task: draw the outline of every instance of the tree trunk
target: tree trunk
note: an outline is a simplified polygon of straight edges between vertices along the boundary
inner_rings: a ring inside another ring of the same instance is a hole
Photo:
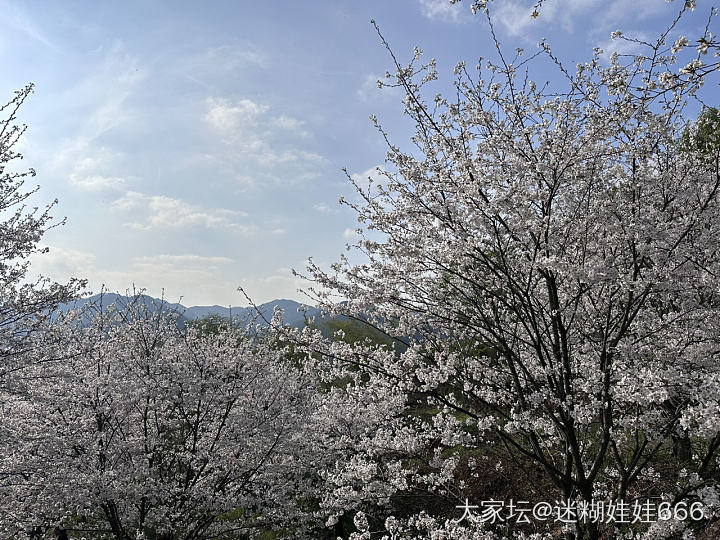
[[[686,432],[681,435],[672,435],[673,443],[673,453],[679,463],[690,463],[692,456],[691,440]]]

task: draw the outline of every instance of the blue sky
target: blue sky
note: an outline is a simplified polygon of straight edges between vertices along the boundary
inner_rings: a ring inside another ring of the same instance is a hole
[[[375,18],[401,61],[410,60],[415,44],[437,60],[441,79],[450,84],[454,63],[492,55],[486,24],[470,13],[468,0],[452,6],[443,0],[293,1],[214,1],[36,2],[0,2],[4,16],[0,19],[1,93],[9,98],[13,91],[32,81],[37,87],[19,116],[30,128],[21,144],[25,165],[36,168],[41,201],[60,200],[54,215],[67,217],[67,225],[51,230],[42,241],[51,251],[33,260],[33,271],[61,281],[71,276],[87,277],[90,290],[122,291],[134,286],[188,305],[245,303],[236,290],[241,285],[257,303],[277,298],[304,299],[296,290],[304,284],[291,276],[290,268],[302,269],[308,256],[325,265],[337,260],[358,226],[351,211],[336,204],[340,196],[353,197],[341,167],[362,178],[384,162],[386,148],[368,118],[374,113],[399,145],[406,147],[412,128],[402,115],[401,94],[393,89],[378,90],[375,81],[393,66],[369,20]],[[529,17],[531,1],[496,0],[493,7],[499,39],[508,51],[520,46],[530,52],[544,35],[569,66],[589,58],[594,45],[609,50],[623,45],[609,41],[612,30],[651,37],[670,20],[680,3],[652,0],[547,0],[537,21]],[[689,35],[700,34],[709,6],[699,0],[698,13],[683,23]],[[552,79],[556,75],[540,73],[537,78]]]

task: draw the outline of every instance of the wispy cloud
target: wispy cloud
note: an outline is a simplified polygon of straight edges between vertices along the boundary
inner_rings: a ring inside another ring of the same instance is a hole
[[[51,175],[81,191],[90,192],[100,192],[124,189],[135,179],[129,172],[127,156],[120,142],[125,135],[137,132],[138,126],[143,125],[145,115],[134,104],[130,104],[148,73],[141,69],[136,58],[128,54],[120,42],[115,42],[104,52],[100,51],[87,60],[87,69],[60,94],[55,97],[55,108],[65,112],[56,114],[62,125],[61,131],[54,127],[53,122],[45,130],[46,134],[54,135],[53,131],[58,131],[57,138],[50,143],[46,141],[39,143],[34,138],[32,150],[40,159],[39,169],[43,168],[43,175]]]
[[[297,141],[309,135],[303,130],[303,121],[284,114],[272,114],[269,106],[255,102],[247,98],[232,100],[221,97],[211,97],[206,99],[206,110],[202,119],[212,132],[218,136],[225,147],[205,154],[205,158],[235,171],[241,185],[248,187],[258,186],[257,177],[286,182],[296,182],[314,178],[319,168],[325,164],[325,159],[319,154],[301,148]],[[248,169],[252,164],[252,174],[243,173],[244,169]]]
[[[628,9],[628,0],[613,0],[611,4],[606,9],[598,10],[596,21],[596,30],[606,31],[618,29],[621,26],[626,33],[630,33],[630,29],[626,27],[629,24],[634,24],[640,21],[671,12],[680,8],[667,2],[659,2],[655,0],[633,0],[632,5],[632,9]]]
[[[179,199],[161,195],[149,195],[129,190],[123,197],[112,202],[112,207],[118,211],[131,212],[140,219],[126,224],[133,228],[145,230],[154,229],[180,229],[198,227],[228,229],[243,235],[250,235],[257,231],[257,227],[253,225],[246,225],[239,222],[239,218],[246,217],[247,213],[221,208],[208,209],[199,205],[191,204]]]
[[[222,98],[210,97],[207,101],[208,109],[203,119],[212,127],[219,132],[226,136],[249,135],[249,131],[258,126],[258,118],[269,109],[267,106],[258,104],[248,99],[242,99],[233,103],[229,99]]]
[[[378,165],[379,166],[372,167],[361,173],[355,173],[351,174],[351,177],[356,183],[361,185],[369,182],[374,184],[376,183],[383,182],[386,178],[384,170],[382,166]]]
[[[431,20],[437,20],[454,23],[459,23],[468,22],[471,17],[468,8],[461,3],[450,4],[449,0],[419,0],[420,9],[423,16]]]
[[[348,241],[354,241],[360,238],[360,236],[358,233],[356,229],[354,229],[346,228],[343,232],[343,238]]]
[[[251,44],[226,44],[208,49],[198,59],[205,65],[209,65],[218,66],[227,71],[234,71],[241,67],[248,65],[252,65],[267,68],[269,61],[267,55],[255,46]]]
[[[245,303],[244,297],[236,291],[240,285],[256,303],[261,303],[280,298],[299,298],[298,290],[308,286],[306,281],[294,275],[289,267],[272,268],[264,275],[237,275],[235,269],[237,261],[228,257],[187,253],[172,254],[164,253],[133,257],[123,264],[107,266],[93,253],[75,249],[50,246],[48,253],[34,255],[31,268],[34,275],[43,275],[59,282],[65,282],[71,277],[87,278],[89,290],[98,293],[102,287],[110,291],[123,293],[134,288],[146,290],[148,294],[155,296],[162,295],[171,302],[181,301],[185,306],[214,304],[223,305],[241,305]]]
[[[96,261],[96,255],[90,252],[75,249],[45,246],[39,246],[48,249],[47,252],[35,254],[31,256],[31,273],[35,275],[41,275],[59,282],[67,282],[71,277],[86,278],[89,276],[84,272],[95,267]]]
[[[77,158],[68,177],[71,184],[76,187],[88,191],[117,190],[125,187],[126,179],[118,176],[113,176],[112,172],[118,168],[118,163],[123,158],[121,154],[106,147],[100,147],[93,151],[85,143],[82,149],[77,147],[75,153],[85,156]],[[67,157],[71,159],[72,155]]]
[[[72,184],[82,189],[90,191],[98,191],[110,189],[116,190],[122,188],[125,182],[124,178],[114,177],[108,177],[100,175],[93,175],[77,176],[71,174],[70,179]]]
[[[143,271],[150,271],[163,273],[184,272],[196,272],[200,270],[209,275],[234,262],[233,259],[222,256],[203,256],[195,254],[181,254],[177,255],[167,254],[160,254],[151,256],[143,256],[134,258],[132,264],[133,268]]]
[[[402,95],[402,91],[398,87],[384,86],[381,89],[378,85],[378,81],[386,81],[385,77],[379,76],[373,73],[367,75],[357,90],[356,95],[362,102],[375,102],[381,99],[388,99],[399,100]]]
[[[331,206],[324,202],[320,202],[313,205],[313,209],[317,212],[321,214],[326,214],[337,213],[337,205]]]
[[[108,290],[122,293],[133,288],[146,289],[149,294],[156,296],[163,294],[170,301],[182,301],[187,305],[206,303],[226,304],[231,302],[235,303],[242,300],[236,291],[238,284],[229,276],[235,260],[222,256],[205,256],[197,254],[170,254],[162,253],[155,255],[133,257],[124,264],[108,267],[101,263],[95,254],[80,250],[50,246],[48,253],[33,256],[32,269],[34,274],[47,276],[56,281],[63,282],[74,276],[88,279],[90,291],[97,292],[103,287]]]
[[[532,17],[535,3],[528,0],[506,0],[489,4],[493,19],[501,26],[508,35],[515,37],[522,37],[529,41],[535,41],[540,37],[550,37],[550,33],[558,27],[569,33],[573,33],[578,26],[582,25],[591,37],[595,38],[612,30],[634,24],[640,20],[648,19],[672,10],[674,7],[665,2],[654,0],[634,0],[629,10],[627,0],[614,0],[610,3],[599,0],[548,0],[543,3],[537,18]]]
[[[130,98],[138,93],[141,83],[150,77],[149,68],[128,52],[122,41],[116,41],[88,72],[88,75],[71,88],[65,97],[68,102],[68,106],[83,110],[83,122],[79,127],[82,135],[91,140],[114,129],[143,122],[143,114],[129,103]]]
[[[303,298],[303,295],[297,292],[308,287],[308,282],[301,278],[293,274],[292,269],[285,267],[281,267],[270,271],[267,275],[262,276],[242,277],[239,284],[253,301],[258,304],[281,298]]]
[[[213,88],[217,81],[244,74],[248,68],[265,69],[270,67],[268,56],[254,45],[247,43],[241,44],[235,43],[213,47],[197,53],[175,59],[169,69],[178,76],[187,79],[200,86],[208,89]]]
[[[207,111],[202,119],[224,139],[226,143],[234,145],[237,151],[248,154],[261,154],[264,159],[271,157],[271,161],[283,161],[294,160],[286,156],[297,153],[292,151],[278,152],[272,151],[270,142],[278,139],[280,135],[307,135],[301,129],[303,124],[301,120],[282,114],[275,116],[267,114],[270,109],[267,105],[257,103],[247,98],[232,101],[226,98],[210,97],[207,101]]]
[[[304,136],[308,134],[302,130],[303,122],[295,118],[290,117],[285,115],[281,115],[271,119],[273,125],[281,129],[294,132]]]
[[[3,8],[3,20],[4,24],[17,30],[33,40],[54,51],[60,51],[61,49],[46,33],[41,27],[28,17],[26,13],[15,3],[11,4],[3,2],[1,7]]]
[[[519,0],[508,0],[501,2],[496,2],[490,6],[493,19],[501,25],[507,34],[511,36],[524,36],[534,41],[538,37],[537,32],[549,32],[552,27],[548,25],[560,26],[567,32],[573,32],[578,18],[592,12],[597,13],[602,0],[551,0],[544,2],[537,18],[533,18],[533,3]]]

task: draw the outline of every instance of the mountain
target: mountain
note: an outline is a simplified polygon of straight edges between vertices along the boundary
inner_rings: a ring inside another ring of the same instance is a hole
[[[213,315],[220,316],[244,323],[250,322],[253,317],[257,318],[256,323],[266,326],[272,318],[275,308],[283,310],[283,319],[286,324],[299,328],[305,325],[308,319],[321,315],[320,309],[309,306],[304,306],[298,302],[286,299],[278,299],[257,306],[257,311],[251,307],[224,307],[216,305],[210,306],[192,306],[178,310],[189,320],[198,320]]]
[[[231,319],[240,325],[245,325],[251,322],[255,316],[255,324],[262,326],[267,326],[272,317],[276,307],[283,310],[283,319],[285,323],[293,327],[300,328],[304,326],[308,319],[321,316],[321,311],[315,307],[303,305],[293,300],[283,299],[274,300],[257,306],[257,311],[251,307],[195,306],[186,307],[178,303],[172,303],[146,295],[128,296],[112,293],[102,293],[61,305],[58,310],[62,311],[94,305],[99,309],[108,307],[113,304],[127,305],[140,302],[153,311],[177,312],[180,316],[177,324],[183,325],[187,322],[201,319],[211,316],[218,316]]]

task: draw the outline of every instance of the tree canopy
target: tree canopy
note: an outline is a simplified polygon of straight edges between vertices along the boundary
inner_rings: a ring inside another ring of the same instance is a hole
[[[362,512],[355,538],[372,538],[379,529],[419,537],[476,538],[479,531],[505,538],[534,530],[581,539],[636,532],[663,538],[699,524],[673,518],[642,526],[580,518],[569,524],[545,523],[532,530],[511,521],[491,524],[448,519],[448,511],[477,496],[478,479],[487,474],[488,447],[502,460],[496,466],[523,475],[540,490],[525,495],[534,500],[569,500],[577,514],[597,501],[614,505],[656,497],[670,505],[700,503],[705,523],[717,512],[718,451],[720,440],[718,289],[720,217],[716,109],[709,108],[687,129],[686,108],[715,67],[696,59],[681,68],[677,64],[688,39],[665,43],[673,26],[692,5],[687,2],[671,27],[637,55],[613,56],[606,66],[599,51],[571,75],[545,43],[542,51],[567,76],[567,90],[550,89],[532,81],[532,58],[508,57],[498,43],[496,61],[482,61],[474,74],[461,62],[456,69],[456,97],[426,96],[423,88],[438,77],[433,60],[423,63],[419,53],[408,66],[397,63],[393,84],[405,90],[405,112],[417,125],[410,152],[390,143],[383,178],[368,188],[355,183],[361,203],[349,203],[370,235],[356,244],[369,260],[358,265],[344,261],[329,272],[310,264],[310,278],[318,284],[318,300],[330,311],[351,316],[371,312],[373,324],[408,347],[400,356],[358,344],[343,351],[313,345],[328,360],[318,364],[331,378],[353,378],[343,397],[348,408],[364,407],[375,416],[375,429],[359,428],[353,443],[357,451],[329,474],[333,490],[325,503],[342,515],[349,507]],[[433,504],[418,514],[397,503],[421,493]],[[487,14],[485,2],[474,6]]]
[[[537,55],[507,54],[497,41],[494,60],[482,60],[474,71],[461,61],[455,69],[455,96],[428,93],[439,73],[417,48],[410,64],[401,65],[376,26],[396,68],[386,82],[405,91],[404,112],[417,126],[409,150],[396,145],[377,119],[372,120],[388,144],[387,162],[369,188],[352,179],[358,197],[346,203],[356,212],[363,233],[355,246],[366,259],[360,264],[345,258],[327,270],[310,262],[307,272],[316,301],[331,317],[322,326],[288,327],[277,311],[267,330],[252,335],[214,317],[180,328],[172,314],[134,302],[92,312],[50,313],[82,284],[25,283],[28,257],[51,222],[48,208],[39,213],[26,211],[25,173],[11,173],[4,167],[19,156],[12,150],[23,130],[12,123],[31,86],[5,105],[0,138],[0,199],[5,218],[0,221],[0,341],[3,345],[0,396],[0,521],[5,536],[37,538],[54,529],[57,537],[178,539],[243,538],[454,539],[513,539],[689,538],[703,530],[707,538],[720,521],[720,149],[717,106],[696,107],[703,84],[715,84],[717,62],[704,60],[708,52],[720,53],[720,45],[707,28],[688,62],[688,38],[666,42],[694,2],[687,1],[664,33],[652,41],[613,34],[645,47],[642,53],[604,57],[601,50],[571,73],[544,43]],[[544,58],[557,67],[567,83],[560,89],[533,83],[534,64]],[[494,36],[491,2],[471,1]]]

